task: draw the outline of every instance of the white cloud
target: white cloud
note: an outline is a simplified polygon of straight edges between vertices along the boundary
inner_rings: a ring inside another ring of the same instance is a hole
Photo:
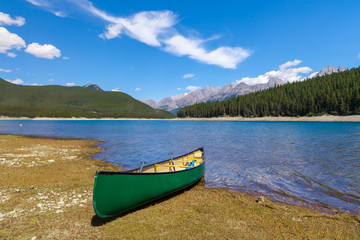
[[[139,88],[135,88],[135,91],[141,91],[143,89]]]
[[[226,68],[235,69],[237,65],[251,55],[251,51],[238,47],[232,47],[222,46],[210,51],[204,47],[206,42],[216,40],[221,37],[215,34],[215,36],[207,39],[203,39],[187,37],[180,35],[174,27],[178,21],[176,14],[169,10],[159,11],[145,11],[137,13],[128,17],[115,17],[102,10],[95,8],[90,0],[72,0],[71,2],[75,4],[85,11],[110,23],[106,26],[106,30],[99,36],[105,39],[111,39],[119,37],[123,34],[151,46],[158,47],[172,54],[179,56],[187,56],[202,63],[214,65]],[[41,2],[45,2],[45,0],[27,0],[30,1]]]
[[[197,86],[187,86],[185,89],[192,92],[198,90],[202,88],[198,86]]]
[[[30,86],[42,86],[42,84],[35,83],[31,83],[33,84],[30,84]]]
[[[360,60],[360,54],[359,52],[358,57]]]
[[[275,70],[267,72],[264,74],[254,78],[246,77],[236,81],[236,83],[244,82],[245,83],[249,85],[253,85],[257,84],[266,83],[268,82],[270,78],[279,78],[284,81],[287,82],[292,82],[302,80],[304,79],[300,74],[308,73],[314,70],[308,67],[293,68],[289,68],[289,67],[294,66],[296,66],[302,62],[299,60],[295,60],[293,61],[289,61],[279,66],[279,70],[275,71]]]
[[[32,3],[33,5],[40,6],[47,6],[47,2],[43,0],[25,0],[28,2]]]
[[[61,11],[53,11],[52,13],[57,16],[60,17],[66,17],[67,15],[67,14]]]
[[[61,55],[61,53],[59,49],[58,49],[54,46],[50,44],[47,44],[41,45],[37,43],[31,43],[33,44],[29,44],[25,50],[25,52],[26,52],[40,58],[52,59],[55,57],[60,57]]]
[[[74,0],[71,2],[77,5],[81,8],[88,12],[89,12],[95,16],[99,17],[109,22],[116,22],[118,18],[110,15],[104,11],[98,9],[93,6],[92,2],[91,2],[88,0]]]
[[[120,91],[118,87],[115,88],[110,91],[119,92]]]
[[[74,86],[76,84],[74,83],[66,83],[66,86]]]
[[[52,79],[48,79],[49,82],[53,82],[55,80],[51,78]]]
[[[310,79],[316,77],[316,75],[320,72],[313,72],[315,73],[311,73],[308,77],[305,77],[305,79]]]
[[[13,49],[20,49],[26,47],[25,41],[20,37],[17,34],[11,33],[5,28],[4,27],[0,27],[0,53],[6,53],[8,56],[13,57],[17,55],[11,53],[6,52]]]
[[[45,9],[57,16],[60,17],[66,17],[67,15],[64,11],[60,10],[58,10],[54,3],[61,3],[60,1],[56,1],[38,0],[25,0],[28,2],[34,5]]]
[[[106,39],[112,39],[118,37],[119,37],[122,32],[123,25],[119,24],[111,24],[107,26],[106,27],[106,32],[103,33],[99,35],[101,38]]]
[[[8,73],[13,71],[10,69],[4,69],[0,68],[0,72],[5,72]]]
[[[195,74],[186,74],[181,78],[188,79],[186,78],[191,78],[195,77]]]
[[[15,58],[17,55],[15,53],[11,52],[7,52],[7,56],[13,58]]]
[[[18,50],[26,47],[25,41],[19,36],[17,34],[11,33],[4,27],[0,27],[0,53],[4,53],[8,56],[13,58],[17,56],[14,52],[7,52],[14,49]],[[33,43],[28,45],[25,52],[29,53],[37,57],[52,59],[55,57],[60,57],[61,53],[59,49],[50,44],[41,45],[37,43]],[[0,25],[4,24],[11,25],[16,25],[21,26],[25,24],[25,19],[21,17],[16,17],[16,19],[13,19],[7,14],[0,12]],[[35,3],[39,0],[30,0]]]
[[[99,36],[105,39],[110,39],[118,37],[122,34],[125,34],[130,37],[138,40],[147,44],[151,46],[161,46],[159,35],[169,31],[176,22],[176,15],[172,12],[167,10],[163,11],[145,11],[137,13],[129,17],[115,17],[99,9],[95,8],[91,2],[87,0],[82,0],[78,1],[72,1],[81,8],[95,16],[100,18],[110,23],[106,28],[105,32]]]
[[[183,90],[181,88],[177,88],[177,90]]]
[[[70,59],[70,57],[68,57],[64,56],[63,59],[66,60]]]
[[[23,26],[25,23],[25,19],[22,17],[18,17],[20,16],[15,17],[15,19],[11,18],[10,15],[6,14],[7,13],[0,12],[0,25],[12,25]]]
[[[227,47],[220,47],[212,51],[207,51],[202,45],[204,41],[200,39],[192,39],[186,38],[181,35],[176,35],[164,41],[166,45],[164,50],[179,56],[187,56],[191,58],[199,61],[203,63],[215,65],[225,68],[235,69],[237,64],[245,59],[250,55],[250,51],[244,49],[240,47],[233,47],[235,48]]]
[[[235,69],[237,65],[251,55],[251,51],[240,47],[235,47],[221,46],[212,50],[206,48],[205,43],[219,39],[220,35],[215,33],[213,37],[205,39],[184,36],[178,33],[175,27],[178,21],[178,17],[176,13],[168,10],[158,11],[145,11],[139,12],[127,17],[119,17],[113,16],[104,11],[94,7],[92,2],[88,0],[75,0],[61,1],[39,0],[26,0],[34,5],[41,7],[53,13],[58,16],[66,16],[65,8],[67,12],[74,11],[69,5],[69,3],[74,4],[84,11],[105,21],[108,22],[104,32],[98,36],[105,39],[111,39],[125,35],[144,43],[150,46],[157,47],[176,56],[186,56],[202,63],[214,65],[224,68]]]
[[[5,80],[7,81],[14,84],[20,84],[25,83],[20,79],[19,78],[15,80]]]
[[[156,46],[160,47],[161,45],[159,38],[161,34],[168,32],[172,26],[176,23],[176,16],[173,12],[169,11],[143,11],[127,18],[118,18],[111,20],[112,23],[106,27],[106,31],[99,36],[103,38],[110,39],[120,36],[123,33],[127,35],[132,38],[136,39],[147,44],[151,46]]]
[[[279,67],[280,71],[283,71],[290,67],[295,66],[296,66],[301,63],[301,61],[296,59],[293,61],[289,61],[285,63],[280,65]]]

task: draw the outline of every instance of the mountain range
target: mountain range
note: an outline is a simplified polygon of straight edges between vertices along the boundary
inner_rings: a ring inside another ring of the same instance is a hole
[[[140,99],[138,100],[152,107],[153,108],[165,110],[175,113],[181,108],[187,106],[192,105],[196,103],[218,101],[224,100],[240,95],[244,95],[250,93],[267,89],[275,86],[284,84],[289,81],[286,79],[274,78],[270,78],[267,83],[261,84],[249,85],[243,82],[237,83],[229,83],[222,87],[217,87],[207,86],[204,88],[190,93],[186,93],[171,97],[167,97],[157,102],[151,99]],[[319,72],[312,77],[322,76],[347,70],[347,68],[340,66],[337,68],[333,66],[327,66]]]

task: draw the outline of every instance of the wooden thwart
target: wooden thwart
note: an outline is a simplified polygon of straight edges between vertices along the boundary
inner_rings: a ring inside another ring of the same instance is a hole
[[[172,161],[175,162],[190,162],[194,160],[197,161],[202,161],[202,158],[184,158],[186,159],[174,160]]]
[[[155,164],[155,166],[160,167],[170,167],[168,168],[175,167],[189,168],[193,168],[193,166],[189,166],[179,165],[167,165],[159,164]]]

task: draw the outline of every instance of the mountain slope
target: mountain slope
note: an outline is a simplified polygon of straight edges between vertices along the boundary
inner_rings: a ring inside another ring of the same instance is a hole
[[[0,115],[9,116],[44,117],[92,117],[96,118],[105,117],[130,117],[163,118],[170,118],[174,116],[170,113],[162,110],[154,109],[124,93],[118,92],[95,91],[91,89],[83,87],[67,87],[54,85],[42,86],[25,86],[12,84],[0,78]]]

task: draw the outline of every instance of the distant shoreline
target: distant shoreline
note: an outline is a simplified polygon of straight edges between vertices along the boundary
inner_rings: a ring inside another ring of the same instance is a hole
[[[255,121],[276,122],[360,122],[360,115],[341,116],[325,115],[324,116],[304,117],[256,117],[252,118],[238,117],[230,117],[208,118],[191,118],[177,119],[177,118],[174,120],[178,120],[201,121]]]
[[[255,121],[278,122],[360,122],[360,115],[340,116],[326,115],[321,116],[307,117],[256,117],[252,118],[236,117],[228,117],[206,118],[180,118],[166,119],[130,118],[70,118],[50,118],[46,117],[38,118],[28,118],[24,117],[16,118],[10,117],[0,116],[0,120],[156,120],[179,121]]]

